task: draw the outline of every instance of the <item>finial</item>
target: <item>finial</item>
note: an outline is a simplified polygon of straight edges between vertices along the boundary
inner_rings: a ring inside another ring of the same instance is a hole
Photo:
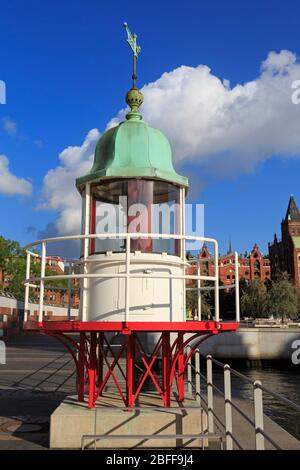
[[[136,34],[132,34],[128,27],[128,23],[124,22],[124,26],[126,30],[127,34],[127,41],[133,53],[133,73],[132,77],[133,81],[133,88],[136,88],[136,81],[137,77],[136,72],[136,61],[141,50],[141,47],[137,45],[137,36]]]
[[[138,111],[139,108],[143,102],[143,96],[141,92],[137,89],[136,84],[137,75],[136,74],[136,62],[139,54],[141,50],[140,46],[137,45],[137,35],[131,33],[126,22],[124,22],[124,26],[126,30],[127,34],[127,41],[133,53],[133,71],[132,78],[133,82],[132,87],[126,95],[126,102],[132,110],[125,116],[129,120],[140,120],[141,116]]]

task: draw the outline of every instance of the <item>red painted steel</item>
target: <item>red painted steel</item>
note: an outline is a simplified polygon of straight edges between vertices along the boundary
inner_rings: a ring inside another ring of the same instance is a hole
[[[185,388],[185,372],[189,358],[199,344],[212,335],[235,330],[239,327],[237,323],[217,323],[212,321],[190,322],[111,322],[47,321],[40,323],[31,321],[24,324],[25,331],[37,331],[57,338],[66,347],[73,357],[77,373],[77,384],[78,400],[83,401],[88,392],[88,407],[94,408],[97,400],[104,392],[109,380],[113,382],[124,404],[129,408],[133,408],[145,384],[147,379],[151,381],[161,398],[165,407],[169,407],[171,403],[171,394],[174,380],[177,386],[177,397],[180,402],[184,400]],[[150,354],[145,350],[144,343],[139,336],[140,332],[161,332]],[[193,344],[190,353],[185,357],[185,349],[188,344]],[[74,334],[78,333],[78,342],[74,338]],[[156,371],[161,370],[161,377]],[[185,333],[190,336],[185,339]],[[117,368],[119,372],[119,377],[116,373]],[[125,368],[123,358],[125,354]],[[170,342],[172,332],[172,344]]]
[[[201,331],[206,332],[213,331],[217,332],[222,331],[235,331],[240,324],[236,322],[228,322],[200,321],[172,322],[93,322],[71,321],[45,321],[41,322],[29,321],[24,324],[24,330],[51,330],[75,332],[82,331],[102,331],[121,332],[129,334],[133,331],[158,332],[163,331],[178,332],[176,331],[191,332],[196,332]]]

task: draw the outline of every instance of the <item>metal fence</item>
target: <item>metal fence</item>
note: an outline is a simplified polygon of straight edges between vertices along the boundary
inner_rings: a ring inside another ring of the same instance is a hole
[[[233,448],[244,449],[237,435],[238,431],[233,429],[233,422],[232,415],[234,410],[238,413],[241,418],[252,427],[255,440],[255,450],[265,450],[265,441],[269,442],[274,449],[281,450],[281,448],[264,429],[263,393],[271,395],[282,403],[300,413],[300,406],[294,403],[290,400],[280,395],[267,387],[263,386],[261,382],[257,380],[253,382],[250,378],[232,368],[228,364],[224,364],[209,355],[204,358],[200,353],[199,349],[196,349],[194,356],[194,365],[191,357],[188,363],[187,372],[188,390],[204,408],[207,413],[208,421],[208,432],[213,433],[216,426],[224,430],[225,436],[225,446],[226,450],[232,450]],[[231,383],[232,376],[238,377],[238,378],[252,385],[252,389],[254,418],[234,402]],[[213,365],[223,371],[223,391],[215,385],[213,378]],[[224,409],[224,419],[221,419],[219,415],[215,412],[214,403],[215,393],[222,398]],[[201,366],[200,356],[206,361],[206,376],[201,371]],[[186,348],[189,350],[190,346]]]
[[[201,412],[201,431],[198,433],[178,433],[176,432],[168,434],[159,432],[164,430],[166,426],[164,423],[163,428],[158,430],[154,433],[150,434],[113,434],[109,432],[103,433],[97,433],[97,413],[103,412],[103,408],[94,408],[94,432],[90,434],[83,434],[81,438],[81,449],[97,449],[97,443],[101,441],[121,441],[136,440],[137,442],[129,448],[140,448],[148,441],[155,441],[159,440],[168,441],[172,441],[176,440],[176,445],[170,447],[185,448],[187,444],[191,444],[195,441],[200,441],[202,450],[206,450],[212,442],[216,443],[219,450],[224,450],[224,441],[225,437],[223,432],[210,432],[207,430],[203,430],[203,415]],[[147,407],[130,407],[130,408],[106,406],[105,409],[117,411],[118,413],[123,411],[130,412],[132,417],[139,416],[144,411],[148,412],[152,411],[171,414],[180,413],[183,419],[189,409],[194,411],[198,408],[194,406],[185,406],[181,405],[180,408],[175,406],[167,408],[146,406]],[[175,418],[174,422],[169,425],[177,423]],[[202,413],[203,410],[200,406],[199,409]],[[187,439],[187,443],[182,442]],[[196,448],[199,444],[194,444]],[[164,443],[164,447],[167,447]]]

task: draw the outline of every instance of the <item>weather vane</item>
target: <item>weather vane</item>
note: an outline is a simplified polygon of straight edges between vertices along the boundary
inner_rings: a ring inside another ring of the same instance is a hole
[[[133,73],[132,77],[133,83],[133,88],[136,88],[136,81],[137,77],[136,72],[136,62],[138,55],[141,51],[141,47],[137,45],[137,36],[136,34],[132,34],[128,27],[128,23],[124,22],[124,26],[126,30],[127,34],[127,41],[129,45],[133,52]]]

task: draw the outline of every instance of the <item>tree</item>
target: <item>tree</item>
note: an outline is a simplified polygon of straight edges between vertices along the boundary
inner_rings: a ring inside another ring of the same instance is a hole
[[[269,313],[277,317],[281,317],[283,321],[284,317],[292,318],[296,318],[299,304],[299,298],[295,286],[289,281],[287,277],[283,275],[279,280],[272,282],[268,295],[268,307]]]
[[[211,313],[211,291],[206,290],[208,291],[202,291],[201,294],[201,317],[204,318],[209,318],[209,317]],[[195,290],[189,291],[190,290],[186,291],[186,304],[187,308],[191,308],[195,314],[196,309],[197,311],[198,309],[198,292],[199,291]],[[191,287],[195,287],[197,282],[193,282]]]
[[[0,270],[2,270],[3,277],[9,278],[8,283],[3,285],[3,289],[19,299],[24,299],[24,281],[26,277],[26,252],[17,241],[11,240],[7,240],[0,236]],[[48,286],[62,288],[61,293],[64,292],[64,288],[66,288],[68,284],[67,280],[61,279],[46,281]],[[32,258],[31,267],[31,277],[40,277],[40,271],[41,267],[40,262],[35,262]],[[48,275],[56,275],[56,272],[46,267],[45,274]],[[32,297],[37,299],[37,297],[32,291]]]
[[[268,313],[268,295],[266,286],[263,281],[259,280],[255,280],[250,282],[247,287],[243,285],[243,290],[240,301],[242,314],[245,315],[257,318],[258,317],[265,317]]]

